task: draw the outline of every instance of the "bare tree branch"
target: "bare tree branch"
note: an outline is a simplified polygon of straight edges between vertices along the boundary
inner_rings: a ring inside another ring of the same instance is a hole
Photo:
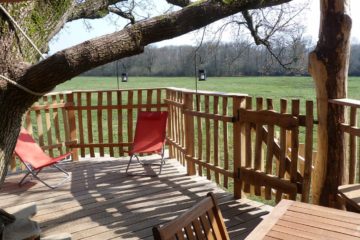
[[[76,5],[71,13],[68,18],[67,21],[71,21],[84,18],[88,19],[92,19],[101,18],[105,16],[109,13],[109,11],[108,7],[115,4],[119,2],[128,1],[126,0],[87,0]]]
[[[191,3],[190,0],[167,0],[168,3],[174,5],[181,7],[185,7],[189,5]]]
[[[123,18],[130,20],[131,25],[132,24],[135,24],[135,19],[134,15],[130,12],[125,12],[120,9],[121,8],[115,7],[109,7],[109,12],[113,13]]]

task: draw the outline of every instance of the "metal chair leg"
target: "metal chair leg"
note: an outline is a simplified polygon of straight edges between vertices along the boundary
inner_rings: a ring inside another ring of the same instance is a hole
[[[61,185],[70,178],[70,174],[67,172],[62,168],[56,164],[53,164],[55,165],[51,165],[54,167],[65,174],[66,176],[64,179],[57,184],[55,185],[51,185],[47,183],[43,180],[41,179],[37,176],[40,172],[42,169],[42,168],[35,171],[30,167],[26,165],[25,165],[28,171],[24,177],[23,177],[19,183],[19,186],[22,186],[25,179],[31,174],[34,178],[42,183],[46,186],[52,189],[54,189],[60,186]]]

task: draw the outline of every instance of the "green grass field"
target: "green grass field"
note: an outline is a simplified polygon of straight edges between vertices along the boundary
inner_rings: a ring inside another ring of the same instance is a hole
[[[315,100],[315,86],[311,77],[255,77],[211,77],[202,82],[198,82],[198,90],[203,90],[223,92],[244,93],[257,97],[273,98],[274,100],[282,98],[290,99],[293,98],[298,98],[302,100]],[[142,88],[171,87],[178,87],[182,88],[195,89],[195,79],[188,77],[133,77],[129,76],[129,82],[119,84],[121,89]],[[72,90],[98,90],[117,89],[117,81],[116,77],[77,77],[58,86],[55,91]],[[348,94],[349,98],[360,99],[360,77],[350,77],[348,84]]]

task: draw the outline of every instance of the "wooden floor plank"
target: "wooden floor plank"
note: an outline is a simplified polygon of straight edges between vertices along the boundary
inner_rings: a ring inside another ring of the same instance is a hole
[[[39,222],[44,235],[62,232],[67,232],[72,234],[73,239],[152,239],[152,233],[151,228],[155,225],[163,224],[175,218],[198,202],[210,191],[214,192],[217,198],[232,240],[233,239],[244,239],[247,235],[262,219],[269,212],[269,207],[247,199],[234,200],[231,194],[224,191],[203,177],[186,175],[186,169],[180,164],[174,160],[168,160],[159,177],[130,176],[125,174],[127,159],[114,160],[83,160],[76,163],[70,162],[61,165],[71,174],[71,180],[59,188],[52,190],[35,181],[26,184],[20,188],[16,184],[21,179],[22,175],[12,175],[7,178],[4,187],[0,191],[0,208],[5,208],[36,201],[38,212],[34,219]],[[50,184],[56,182],[60,174],[49,170],[41,174]],[[131,170],[138,173],[143,172],[144,168],[138,165],[134,165]],[[152,171],[150,168],[145,171]]]

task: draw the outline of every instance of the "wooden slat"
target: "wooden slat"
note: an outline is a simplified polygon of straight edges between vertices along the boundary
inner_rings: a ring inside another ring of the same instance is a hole
[[[240,121],[245,122],[251,122],[257,124],[267,125],[268,124],[273,125],[277,125],[284,128],[289,129],[297,127],[299,123],[298,119],[289,114],[282,114],[275,112],[266,110],[260,111],[253,111],[242,109],[240,109]]]
[[[46,128],[47,144],[45,145],[53,145],[52,140],[52,135],[50,113],[49,109],[45,109],[45,120]],[[43,99],[45,105],[47,105],[49,100],[47,96],[44,96]],[[49,155],[52,157],[54,157],[54,151],[51,149],[49,149]]]
[[[239,118],[240,122],[245,122],[244,129],[245,127],[245,167],[248,168],[252,168],[252,151],[251,130],[251,126],[249,122],[242,121],[242,117],[244,116],[239,114]],[[247,97],[246,100],[246,110],[250,110],[252,107],[252,99],[251,97]],[[244,187],[244,191],[248,193],[250,192],[250,184],[245,180],[244,179],[245,184]]]
[[[313,116],[314,118],[313,109],[313,102],[311,101],[307,101],[306,104],[306,117],[307,115],[306,122],[305,144],[305,160],[303,178],[302,192],[301,201],[304,202],[309,202],[311,183],[312,168],[313,146]]]
[[[133,142],[133,112],[132,108],[129,108],[127,112],[127,128],[128,138],[128,142]],[[130,106],[133,105],[133,91],[128,91],[128,100],[127,104]]]
[[[355,183],[355,179],[357,166],[357,157],[356,153],[357,147],[356,149],[357,144],[357,140],[356,136],[352,135],[350,135],[349,138],[349,184],[351,184]],[[357,125],[357,108],[353,107],[351,107],[350,110],[350,118],[349,125],[352,127],[356,127]]]
[[[97,116],[98,134],[98,139],[99,143],[103,143],[104,142],[103,135],[104,128],[103,127],[103,112],[102,110],[98,110],[97,112]],[[103,104],[103,92],[98,92],[97,97],[97,104],[98,106],[102,106]],[[104,156],[104,149],[103,147],[99,147],[99,150],[100,156]]]
[[[274,126],[272,125],[268,125],[267,145],[266,164],[266,168],[265,173],[268,174],[274,174],[272,173],[273,163],[273,158],[274,154],[273,150],[274,132]],[[266,186],[265,193],[265,199],[270,200],[271,198],[271,188],[267,187]]]
[[[60,127],[59,114],[58,109],[53,109],[53,116],[54,128],[55,134],[56,144],[60,144],[58,143],[62,142],[60,134]],[[55,95],[51,97],[52,99],[52,103],[57,103],[57,96]],[[62,147],[59,147],[58,150],[60,154],[62,154],[64,153]]]
[[[216,121],[232,122],[233,121],[233,117],[229,116],[225,116],[217,114],[208,113],[193,111],[185,110],[186,113],[191,115],[193,116],[202,117],[200,118],[210,119]]]
[[[286,128],[285,130],[282,126],[280,129],[280,152],[279,156],[278,165],[277,170],[278,168],[278,174],[279,178],[284,178],[285,174],[286,166]],[[285,114],[287,111],[287,102],[285,99],[281,99],[280,102],[280,113]],[[277,189],[276,196],[276,202],[278,202],[280,201],[282,196],[282,192],[278,190]]]
[[[258,123],[256,125],[256,133],[255,144],[254,163],[254,169],[258,171],[262,171],[262,126],[263,128],[262,124]],[[261,111],[263,108],[263,99],[261,98],[256,98],[256,111]],[[258,196],[262,195],[261,194],[261,188],[256,183],[255,186],[255,194]]]
[[[114,134],[113,129],[113,114],[112,110],[109,109],[107,112],[107,119],[108,137],[108,141],[109,143],[113,143],[114,142],[113,137]],[[106,93],[107,97],[107,105],[113,105],[112,100],[112,92],[108,92]],[[111,157],[114,157],[114,148],[110,147],[109,149],[109,153]]]
[[[257,240],[264,239],[264,238],[269,231],[274,227],[277,222],[283,215],[292,204],[292,201],[283,200],[275,207],[277,208],[273,211],[264,219],[262,223],[258,225],[246,239],[249,240]]]
[[[172,131],[173,127],[172,120],[172,108],[170,104],[168,104],[168,111],[167,134],[168,137],[172,138]],[[170,145],[169,148],[169,158],[174,158],[174,153],[172,145]],[[166,93],[166,99],[163,101],[167,101],[165,100],[170,99],[170,91],[167,90]]]
[[[224,121],[222,121],[223,125],[223,152],[224,160],[223,158],[224,164],[224,169],[227,170],[229,169],[229,161],[228,142],[228,124]],[[223,116],[226,116],[228,111],[227,109],[228,107],[228,99],[227,97],[223,97],[222,100],[222,112]],[[228,177],[226,176],[224,176],[224,182],[223,184],[225,188],[228,188]],[[240,161],[239,157],[238,160]]]
[[[88,142],[89,144],[93,144],[93,136],[92,119],[92,113],[90,109],[88,110],[87,111],[87,118],[88,136]],[[86,102],[87,106],[91,106],[92,96],[90,92],[89,92],[87,93],[86,94]],[[90,147],[89,152],[90,150],[90,156],[93,157],[95,156],[94,148]]]
[[[185,142],[186,156],[192,157],[195,155],[194,140],[194,117],[185,114],[185,122],[184,120],[185,128],[185,138],[186,136]],[[184,105],[186,109],[192,110],[193,108],[193,95],[188,94],[184,94]],[[195,164],[190,162],[187,162],[187,171],[188,175],[195,175],[196,173]]]
[[[73,110],[66,110],[68,111],[63,111],[64,125],[66,141],[73,141],[77,140],[77,135],[76,120],[75,111]],[[79,159],[78,156],[78,149],[74,148],[72,150],[72,154],[71,156],[73,161],[77,161]],[[71,93],[66,95],[66,99],[67,103],[74,104],[74,95],[75,94]],[[68,147],[66,147],[66,148],[68,152]]]
[[[156,109],[157,111],[161,111],[162,109],[161,110],[162,97],[162,93],[161,89],[157,89],[156,92],[156,103],[157,107]]]
[[[123,142],[123,111],[122,109],[118,109],[117,114],[118,134],[118,142]],[[117,91],[117,105],[120,106],[122,105],[122,93],[121,91]],[[124,151],[123,147],[119,146],[119,154],[120,156],[124,156]]]
[[[154,108],[159,107],[158,104],[135,104],[131,105],[119,105],[105,106],[107,105],[99,106],[96,105],[92,106],[74,106],[70,105],[67,107],[66,107],[67,109],[76,110],[98,110],[121,109],[137,109],[150,108]],[[165,107],[168,105],[164,104],[160,104],[160,107]],[[102,92],[104,92],[103,90]],[[182,107],[182,104],[181,105]]]
[[[78,116],[78,120],[79,136],[80,142],[81,144],[85,143],[84,138],[84,134],[83,117],[82,110],[78,110],[77,114]],[[80,93],[78,93],[76,94],[77,98],[77,105],[80,106],[82,105],[82,94]],[[82,148],[81,147],[80,152],[81,157],[85,157],[85,149]],[[88,133],[90,130],[88,125],[88,127]],[[87,119],[89,116],[90,115],[87,115]],[[74,110],[70,110],[68,111],[72,111]]]
[[[152,103],[152,99],[153,91],[154,90],[151,89],[147,90],[147,102],[146,102],[148,106],[150,106]],[[151,111],[151,107],[148,107],[146,109],[147,111]]]
[[[37,131],[39,144],[40,146],[44,146],[45,145],[44,142],[43,129],[43,125],[41,113],[39,110],[36,110],[35,113],[36,117]]]
[[[296,183],[297,181],[298,160],[299,136],[299,128],[297,127],[291,131],[291,161],[290,180],[291,182]],[[292,102],[292,115],[296,118],[299,114],[300,110],[300,101],[297,99],[293,99]],[[296,198],[296,194],[291,196],[290,195],[290,199],[295,200]]]
[[[143,102],[142,99],[143,101],[142,97],[143,99],[142,92],[143,94],[142,90],[138,90],[137,93],[137,103],[138,105],[142,105]],[[144,109],[143,108],[139,108],[138,111],[143,111]]]
[[[206,142],[205,151],[205,155],[206,163],[210,163],[211,159],[211,136],[210,125],[210,121],[209,119],[205,119],[205,134]],[[205,109],[205,113],[209,113],[210,105],[209,97],[207,94],[204,99],[205,100],[204,105],[205,103],[204,111]],[[211,179],[210,169],[206,169],[206,173],[207,179]]]
[[[214,164],[215,166],[219,166],[219,122],[218,120],[214,120],[213,137],[213,148]],[[213,112],[214,114],[218,114],[219,108],[219,98],[218,96],[214,96],[213,105]],[[214,172],[215,176],[215,181],[218,185],[220,182],[220,176],[218,172]]]
[[[198,115],[197,117],[197,152],[198,150],[197,155],[198,159],[203,159],[203,139],[202,124],[202,120]],[[201,112],[201,95],[197,94],[196,97],[196,110],[197,112]],[[199,165],[198,170],[199,175],[202,176],[203,174],[202,167],[203,166]]]

